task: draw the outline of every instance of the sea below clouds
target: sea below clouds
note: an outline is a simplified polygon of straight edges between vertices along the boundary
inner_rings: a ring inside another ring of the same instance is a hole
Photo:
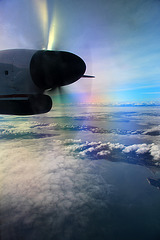
[[[56,239],[75,240],[88,239],[102,240],[107,239],[111,240],[130,239],[158,240],[160,236],[160,192],[158,182],[160,178],[160,110],[159,106],[129,107],[114,107],[90,105],[75,106],[57,107],[47,114],[27,117],[1,115],[0,120],[0,234],[1,240],[15,240],[19,239],[30,240]]]

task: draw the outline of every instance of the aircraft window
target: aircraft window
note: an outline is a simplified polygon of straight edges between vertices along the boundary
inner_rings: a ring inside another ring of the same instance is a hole
[[[6,69],[5,74],[6,75],[8,75],[8,71]]]

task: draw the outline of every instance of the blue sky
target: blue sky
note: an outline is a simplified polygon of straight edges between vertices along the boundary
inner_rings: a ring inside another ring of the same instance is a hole
[[[83,79],[67,88],[69,92],[79,95],[82,93],[83,101],[85,96],[85,101],[106,101],[110,102],[143,101],[159,101],[160,85],[160,19],[159,15],[160,9],[160,1],[156,0],[136,0],[132,1],[126,0],[83,0],[79,1],[67,0],[56,1],[34,0],[0,0],[0,24],[1,32],[0,49],[13,48],[40,48],[47,46],[49,26],[53,19],[53,26],[54,42],[53,47],[62,50],[70,51],[79,55],[87,62],[87,73],[96,75],[95,80]],[[46,20],[46,12],[47,10],[48,24]],[[45,10],[45,6],[49,6]]]

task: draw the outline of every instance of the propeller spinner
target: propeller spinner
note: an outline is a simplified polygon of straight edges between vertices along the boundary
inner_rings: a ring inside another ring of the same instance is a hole
[[[48,51],[40,50],[42,51],[37,51],[33,56],[30,63],[30,71],[32,79],[37,86],[43,90],[52,89],[70,84],[76,81],[82,77],[86,69],[86,66],[84,61],[78,56],[74,54],[69,52],[59,51]]]

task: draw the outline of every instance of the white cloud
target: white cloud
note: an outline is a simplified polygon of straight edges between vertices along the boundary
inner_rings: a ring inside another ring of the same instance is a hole
[[[112,153],[108,150],[104,150],[99,152],[96,154],[99,156],[107,156],[111,154]]]
[[[154,160],[156,160],[160,161],[160,145],[151,144],[150,151],[151,155],[152,155]]]
[[[156,126],[155,126],[151,128],[144,131],[143,134],[148,135],[152,135],[150,136],[154,135],[152,136],[156,135],[160,135],[160,125]]]
[[[68,144],[81,143],[81,139],[75,140],[77,139],[66,139],[65,141],[64,139],[64,144]]]
[[[80,139],[77,141],[72,140],[61,142],[62,144],[68,142],[72,144],[68,145],[67,144],[66,150],[72,153],[76,156],[77,154],[81,157],[89,157],[93,159],[97,159],[99,157],[104,157],[104,158],[109,156],[112,157],[113,153],[118,150],[119,154],[123,154],[124,153],[129,155],[131,152],[135,152],[137,155],[141,155],[148,153],[151,157],[150,162],[151,160],[151,164],[153,164],[152,159],[154,162],[160,161],[160,145],[157,145],[153,143],[151,144],[145,144],[147,143],[139,144],[135,144],[127,146],[124,145],[119,143],[110,143],[112,142],[102,143],[101,141],[97,142],[87,142],[83,143]],[[125,156],[123,156],[123,157],[125,161]],[[71,143],[75,142],[74,144]]]
[[[137,150],[136,151],[137,154],[142,154],[147,153],[150,149],[150,145],[145,144],[141,144]]]
[[[141,154],[150,153],[150,154],[153,158],[154,161],[158,161],[159,163],[160,159],[160,145],[157,145],[153,143],[151,144],[136,144],[125,147],[123,150],[124,153],[129,153],[134,151],[135,152],[138,154]]]
[[[124,147],[124,145],[119,143],[111,143],[109,142],[107,143],[109,147],[111,150],[114,149],[123,149]]]
[[[143,152],[145,148],[146,150],[147,145],[145,144],[136,144],[128,146],[123,149],[123,152],[128,153],[134,151],[136,151],[137,154],[143,153],[145,152]]]
[[[41,232],[45,224],[47,231],[54,229],[55,232],[62,228],[64,220],[73,216],[73,224],[78,224],[79,228],[83,227],[82,225],[87,223],[87,217],[92,211],[96,205],[107,207],[107,203],[106,194],[104,200],[104,192],[110,191],[111,185],[103,185],[103,179],[95,173],[91,175],[90,168],[90,164],[86,161],[80,159],[76,159],[72,156],[68,154],[68,149],[64,147],[64,143],[69,144],[73,147],[81,143],[81,140],[66,139],[64,142],[53,138],[46,138],[44,139],[18,139],[3,141],[1,141],[0,150],[0,170],[1,214],[3,220],[1,230],[3,234],[8,227],[9,222],[17,229],[19,225],[23,227],[30,224],[34,227],[38,221]],[[94,143],[88,143],[88,151],[91,152],[94,150]],[[45,218],[45,222],[41,220]],[[99,197],[97,200],[97,194]]]

